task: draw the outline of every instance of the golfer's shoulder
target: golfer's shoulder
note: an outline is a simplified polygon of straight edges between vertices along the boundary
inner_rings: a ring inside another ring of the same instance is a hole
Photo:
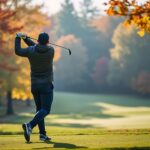
[[[50,53],[54,53],[54,47],[53,47],[49,45],[48,47],[50,52]]]
[[[29,46],[28,49],[29,53],[31,53],[31,54],[35,52],[35,49],[36,45],[32,46]]]

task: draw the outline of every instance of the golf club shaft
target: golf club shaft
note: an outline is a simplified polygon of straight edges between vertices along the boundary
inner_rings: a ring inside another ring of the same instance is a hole
[[[65,49],[69,51],[69,55],[71,55],[71,50],[70,49],[63,46],[62,46],[49,42],[49,44],[59,47]],[[28,38],[38,41],[37,39],[30,37],[28,37]]]

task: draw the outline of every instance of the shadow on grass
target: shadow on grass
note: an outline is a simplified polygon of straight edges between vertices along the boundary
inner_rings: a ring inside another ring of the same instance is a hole
[[[23,135],[23,131],[17,132],[11,132],[9,131],[10,132],[5,131],[7,132],[1,131],[0,130],[0,135]],[[32,133],[33,135],[38,133],[36,132]]]
[[[24,133],[22,132],[8,132],[0,131],[0,135],[22,135]]]
[[[68,128],[66,127],[73,128],[91,128],[94,126],[92,125],[85,125],[77,123],[78,124],[68,123],[62,123],[64,124],[60,123],[48,123],[46,124],[50,126],[60,127],[64,127]]]
[[[55,119],[65,119],[63,120],[68,119],[79,120],[77,123],[66,123],[68,122],[62,123],[58,123],[50,117],[51,118],[46,118],[47,122],[47,125],[51,125],[59,127],[70,127],[83,128],[87,128],[94,127],[94,125],[89,125],[88,123],[84,124],[84,125],[79,122],[81,120],[87,120],[93,118],[97,118],[97,119],[101,118],[106,119],[120,118],[124,118],[125,116],[126,115],[109,113],[106,112],[107,108],[100,106],[95,105],[96,103],[100,103],[111,104],[118,106],[126,106],[127,108],[132,106],[132,107],[145,106],[148,108],[149,105],[150,107],[150,102],[144,101],[144,102],[140,99],[135,99],[134,97],[118,96],[106,96],[92,95],[94,96],[88,95],[72,95],[66,96],[60,95],[60,97],[57,97],[55,101],[54,102],[53,113],[52,115],[56,116]],[[0,123],[22,124],[24,122],[28,122],[33,119],[34,113],[30,111],[31,115],[22,114],[18,114],[11,116],[4,116],[0,118]],[[31,108],[35,107],[33,104]],[[129,100],[133,98],[133,101]],[[25,112],[29,110],[24,110]],[[82,101],[80,100],[83,99]],[[131,102],[131,106],[130,105]]]
[[[65,118],[63,119],[83,119],[84,118],[85,119],[94,118],[92,117],[97,118],[105,118],[103,119],[108,118],[108,119],[111,118],[120,118],[124,117],[124,116],[117,114],[119,115],[114,114],[116,115],[106,114],[102,112],[106,110],[105,109],[101,107],[100,110],[99,109],[96,113],[95,111],[89,113],[88,111],[84,113],[80,113],[79,115],[79,113],[69,114],[70,113],[66,114],[61,113],[63,114],[55,114],[59,116],[55,117],[59,119]]]
[[[120,116],[104,114],[103,112],[103,108],[102,107],[100,111],[99,109],[99,112],[87,113],[89,112],[85,113],[79,114],[74,113],[76,114],[71,114],[65,115],[67,114],[61,114],[57,116],[57,119],[82,119],[80,120],[85,119],[89,119],[94,117],[95,118],[121,118],[125,116]],[[2,116],[4,117],[0,119],[0,123],[5,123],[18,124],[22,124],[24,122],[28,122],[33,119],[34,114],[31,116],[27,116],[23,114],[14,114],[16,115],[8,116]],[[67,127],[84,128],[89,128],[94,126],[92,125],[87,124],[73,123],[60,123],[54,122],[54,123],[52,122],[53,118],[49,118],[45,119],[50,121],[47,121],[47,125],[61,127]],[[52,113],[51,115],[53,115]]]
[[[79,146],[73,144],[67,143],[61,143],[57,142],[47,141],[48,142],[44,142],[48,144],[53,144],[53,148],[59,148],[72,149],[84,148],[88,148],[89,147]],[[49,149],[49,147],[44,147],[42,148],[34,148],[32,149],[39,150],[39,149],[42,150],[40,149],[46,150],[44,149]]]
[[[24,122],[28,122],[30,120],[34,118],[31,116],[22,115],[21,113],[21,115],[17,114],[13,114],[15,115],[8,116],[6,115],[0,118],[0,123],[5,123],[18,124],[18,123],[21,124]]]
[[[134,147],[130,148],[108,148],[102,150],[150,150],[150,147]]]

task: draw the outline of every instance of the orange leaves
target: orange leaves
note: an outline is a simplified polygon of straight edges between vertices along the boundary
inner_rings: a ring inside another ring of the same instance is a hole
[[[77,42],[77,39],[73,36],[75,35],[69,35],[65,36],[62,36],[56,43],[59,45],[64,45],[64,43],[66,47],[66,43],[68,43],[72,41],[75,42]],[[57,47],[55,49],[55,54],[54,61],[58,61],[60,59],[61,55],[61,48]]]
[[[107,9],[106,11],[109,16],[110,15],[125,15],[128,11],[128,5],[129,5],[127,0],[120,1],[118,0],[110,0],[108,4],[105,3],[105,5],[109,5],[108,11]]]
[[[7,4],[8,0],[1,0],[0,3],[0,30],[5,31],[3,32],[7,32],[11,34],[22,28],[22,26],[11,26],[10,19],[12,22],[12,19],[15,15],[15,11],[9,8]]]
[[[0,63],[0,69],[6,71],[14,72],[18,71],[18,68],[11,65],[9,65],[6,63]]]
[[[136,0],[131,0],[133,1],[127,0],[109,0],[109,2],[104,4],[108,6],[108,9],[106,11],[108,15],[113,16],[111,15],[117,16],[115,15],[123,16],[127,17],[124,24],[127,26],[133,24],[135,24],[139,30],[138,34],[142,37],[144,36],[145,32],[146,32],[150,33],[150,1],[145,2],[143,5],[139,5]]]

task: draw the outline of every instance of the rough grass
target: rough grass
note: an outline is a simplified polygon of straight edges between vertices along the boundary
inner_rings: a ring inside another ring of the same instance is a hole
[[[0,120],[0,150],[15,149],[21,150],[36,149],[46,150],[47,149],[96,149],[119,150],[149,150],[150,148],[150,100],[131,96],[100,95],[73,94],[63,93],[56,93],[55,96],[52,111],[52,115],[49,115],[46,120],[47,125],[47,129],[48,135],[52,135],[52,141],[48,143],[44,143],[39,141],[38,136],[38,132],[37,127],[34,131],[31,138],[31,143],[27,144],[24,140],[22,133],[21,123],[31,120],[34,115],[34,103],[31,107],[22,109],[23,111],[16,114],[12,116],[3,116]],[[22,108],[26,106],[21,106]]]

